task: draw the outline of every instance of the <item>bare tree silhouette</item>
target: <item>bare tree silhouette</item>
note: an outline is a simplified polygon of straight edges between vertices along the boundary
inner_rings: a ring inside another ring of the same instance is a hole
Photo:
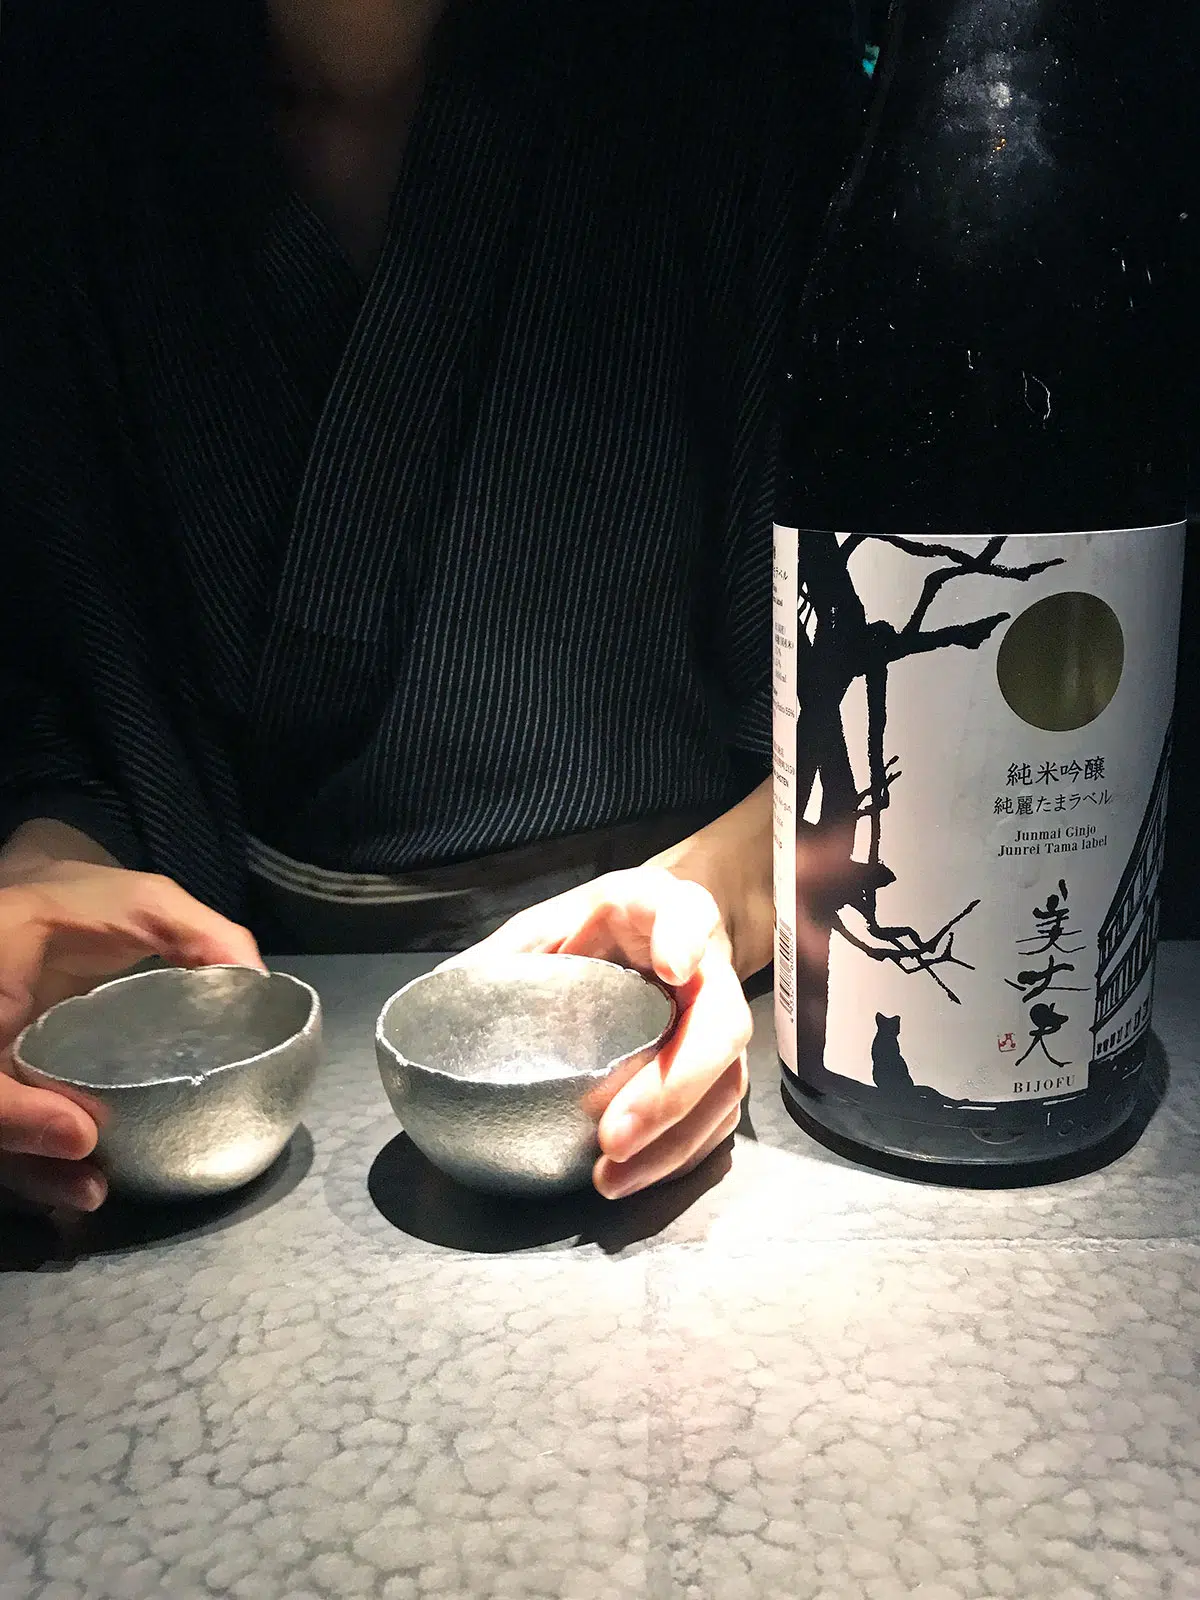
[[[1005,537],[990,538],[974,553],[947,544],[902,537],[870,536],[920,561],[940,563],[925,576],[919,596],[903,625],[868,617],[849,570],[850,559],[869,536],[811,533],[802,543],[797,638],[796,801],[799,817],[819,784],[819,812],[815,821],[797,822],[797,945],[806,969],[799,981],[810,1002],[798,1015],[798,1026],[819,1027],[822,1059],[830,936],[834,932],[872,960],[889,963],[906,973],[926,972],[954,1003],[960,1003],[945,975],[948,969],[971,967],[955,952],[955,934],[980,901],[973,899],[937,929],[925,932],[906,924],[881,921],[878,894],[897,880],[885,859],[885,819],[896,783],[903,777],[898,758],[885,753],[890,668],[913,656],[951,648],[978,650],[1012,614],[1006,610],[947,626],[927,626],[936,599],[948,586],[969,575],[1022,583],[1061,563],[1061,557],[1017,566],[1002,562]],[[867,789],[857,788],[841,708],[852,684],[863,679],[867,706]],[[869,825],[865,860],[855,857],[855,842],[862,819]],[[847,922],[848,913],[861,920],[861,931]]]

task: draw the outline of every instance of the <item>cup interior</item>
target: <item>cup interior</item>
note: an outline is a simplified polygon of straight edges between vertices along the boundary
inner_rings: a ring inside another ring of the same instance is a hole
[[[282,974],[266,975],[249,968],[214,967],[192,970],[162,968],[122,979],[52,1008],[21,1038],[20,1058],[38,1073],[83,1087],[102,1088],[135,1086],[183,1078],[197,1081],[212,1072],[279,1047],[306,1028],[314,1002],[306,987]]]
[[[670,1025],[674,1007],[666,992],[640,974],[606,962],[571,956],[528,955],[498,958],[441,969],[412,982],[391,999],[381,1016],[379,1031],[385,1042],[409,1063],[464,1080],[509,1084],[602,1073],[611,1063],[655,1043]]]

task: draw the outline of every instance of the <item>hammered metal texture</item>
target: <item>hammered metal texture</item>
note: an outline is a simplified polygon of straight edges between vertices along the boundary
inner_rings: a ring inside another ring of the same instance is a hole
[[[432,1162],[466,1186],[513,1195],[555,1194],[587,1184],[598,1152],[596,1125],[601,1111],[623,1083],[653,1058],[674,1021],[674,1002],[658,984],[624,967],[577,956],[529,954],[453,964],[415,980],[391,998],[381,1012],[376,1033],[377,1058],[385,1090],[408,1136]]]
[[[18,1038],[13,1065],[27,1083],[68,1093],[95,1116],[101,1128],[96,1158],[115,1189],[147,1198],[182,1198],[217,1194],[243,1185],[271,1166],[295,1131],[321,1055],[321,1010],[317,992],[296,978],[236,967],[162,968],[119,979],[54,1007]]]

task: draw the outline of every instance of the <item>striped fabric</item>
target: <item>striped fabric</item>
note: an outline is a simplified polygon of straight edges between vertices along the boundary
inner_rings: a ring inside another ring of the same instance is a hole
[[[396,874],[673,811],[725,809],[769,770],[771,382],[786,297],[828,193],[855,102],[856,41],[839,5],[813,0],[483,0],[459,8],[412,131],[379,268],[364,285],[319,220],[287,187],[273,152],[261,84],[261,23],[248,0],[195,0],[98,8],[88,0],[6,0],[0,67],[4,120],[2,499],[16,622],[0,640],[0,832],[31,815],[55,815],[236,916],[244,901],[248,833],[295,860],[358,874]]]

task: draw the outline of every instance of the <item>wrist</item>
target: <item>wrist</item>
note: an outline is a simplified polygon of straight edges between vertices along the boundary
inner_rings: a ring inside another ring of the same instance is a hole
[[[35,818],[22,823],[0,847],[0,887],[26,881],[51,867],[70,861],[115,868],[118,864],[105,849],[79,830],[50,818]]]
[[[772,785],[769,779],[736,806],[703,829],[647,862],[705,887],[717,902],[731,947],[731,957],[738,976],[744,980],[769,963],[773,955],[774,921],[772,861]]]

